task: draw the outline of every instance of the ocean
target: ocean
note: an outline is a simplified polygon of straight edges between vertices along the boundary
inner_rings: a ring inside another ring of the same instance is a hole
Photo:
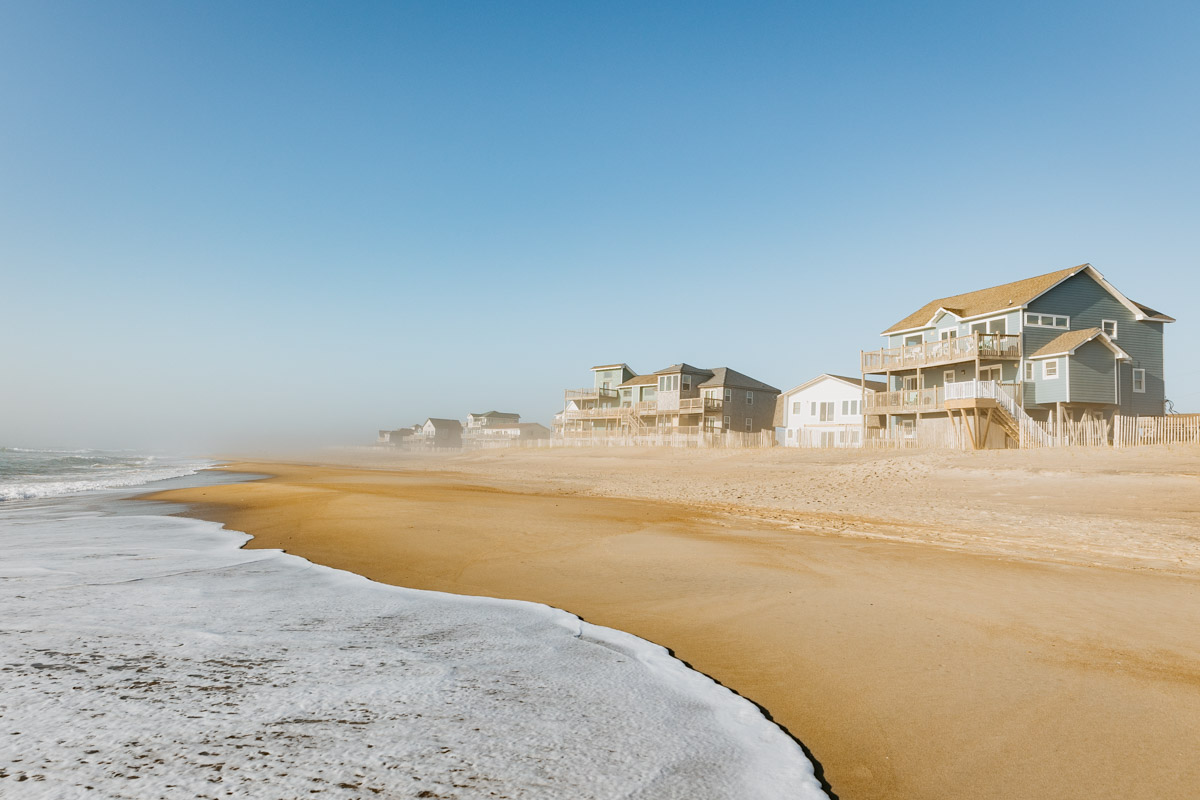
[[[803,749],[750,703],[680,662],[656,645],[540,604],[394,588],[277,551],[241,549],[249,537],[214,523],[174,515],[180,506],[130,499],[147,490],[250,479],[210,469],[209,461],[121,452],[2,450],[0,454],[0,745],[0,796],[28,798],[286,797],[569,798],[722,799],[825,798]]]

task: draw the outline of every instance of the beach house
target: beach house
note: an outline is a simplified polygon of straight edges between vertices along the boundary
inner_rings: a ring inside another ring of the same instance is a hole
[[[867,437],[902,442],[920,437],[979,448],[1013,446],[1054,434],[1066,423],[1083,420],[1108,421],[1118,412],[1124,415],[1162,415],[1165,401],[1163,353],[1164,326],[1175,319],[1125,296],[1089,263],[977,291],[931,300],[882,332],[886,346],[861,353],[861,375],[883,380],[885,390],[862,395],[866,413],[864,427]]]
[[[682,362],[645,375],[639,375],[625,363],[593,366],[593,387],[569,390],[564,393],[564,409],[555,418],[555,433],[561,437],[642,436],[650,434],[755,433],[772,430],[778,389],[727,367],[703,369]]]
[[[490,427],[516,425],[520,423],[520,414],[513,412],[501,412],[493,410],[485,412],[467,414],[466,433],[477,432]]]
[[[436,418],[428,418],[422,425],[415,443],[426,447],[439,448],[460,448],[462,444],[462,424],[459,420]]]
[[[792,447],[857,447],[862,445],[864,388],[860,378],[825,373],[780,394],[776,425],[784,429],[782,444]],[[865,392],[868,396],[886,389],[886,383],[871,380],[866,382]]]

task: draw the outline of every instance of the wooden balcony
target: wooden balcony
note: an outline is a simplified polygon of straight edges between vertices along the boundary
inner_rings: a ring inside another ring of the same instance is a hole
[[[616,389],[593,388],[583,388],[581,389],[569,389],[564,391],[564,398],[566,401],[577,400],[588,400],[615,399],[620,395]]]
[[[967,381],[943,386],[922,389],[867,393],[865,411],[869,415],[892,414],[907,414],[944,411],[951,405],[955,407],[974,407],[981,401],[997,401],[1004,400],[999,393],[1004,393],[1010,402],[1020,403],[1021,393],[1021,383],[1006,384],[989,381]]]
[[[908,370],[971,361],[977,358],[985,360],[1019,360],[1021,356],[1021,336],[1016,334],[974,333],[967,336],[870,351],[861,351],[861,371],[868,374]]]

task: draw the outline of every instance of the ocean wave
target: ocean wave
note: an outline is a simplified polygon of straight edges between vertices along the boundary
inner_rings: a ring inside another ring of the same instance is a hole
[[[90,476],[84,479],[61,474],[56,480],[51,476],[30,474],[7,476],[0,483],[0,501],[28,500],[77,494],[90,491],[133,487],[163,480],[191,475],[210,466],[211,462],[195,461],[189,463],[161,466],[149,469],[143,468],[133,468],[119,471],[111,470],[105,474]]]

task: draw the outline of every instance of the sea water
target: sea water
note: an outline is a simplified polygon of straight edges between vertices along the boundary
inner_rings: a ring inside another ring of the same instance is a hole
[[[0,508],[0,797],[28,798],[321,797],[486,798],[825,798],[801,747],[750,703],[674,659],[661,647],[542,605],[396,588],[275,551],[240,549],[248,537],[214,523],[167,515],[179,507],[125,500],[136,483],[154,489],[239,479],[224,473],[202,471],[207,462],[120,454],[0,451],[0,493]]]

